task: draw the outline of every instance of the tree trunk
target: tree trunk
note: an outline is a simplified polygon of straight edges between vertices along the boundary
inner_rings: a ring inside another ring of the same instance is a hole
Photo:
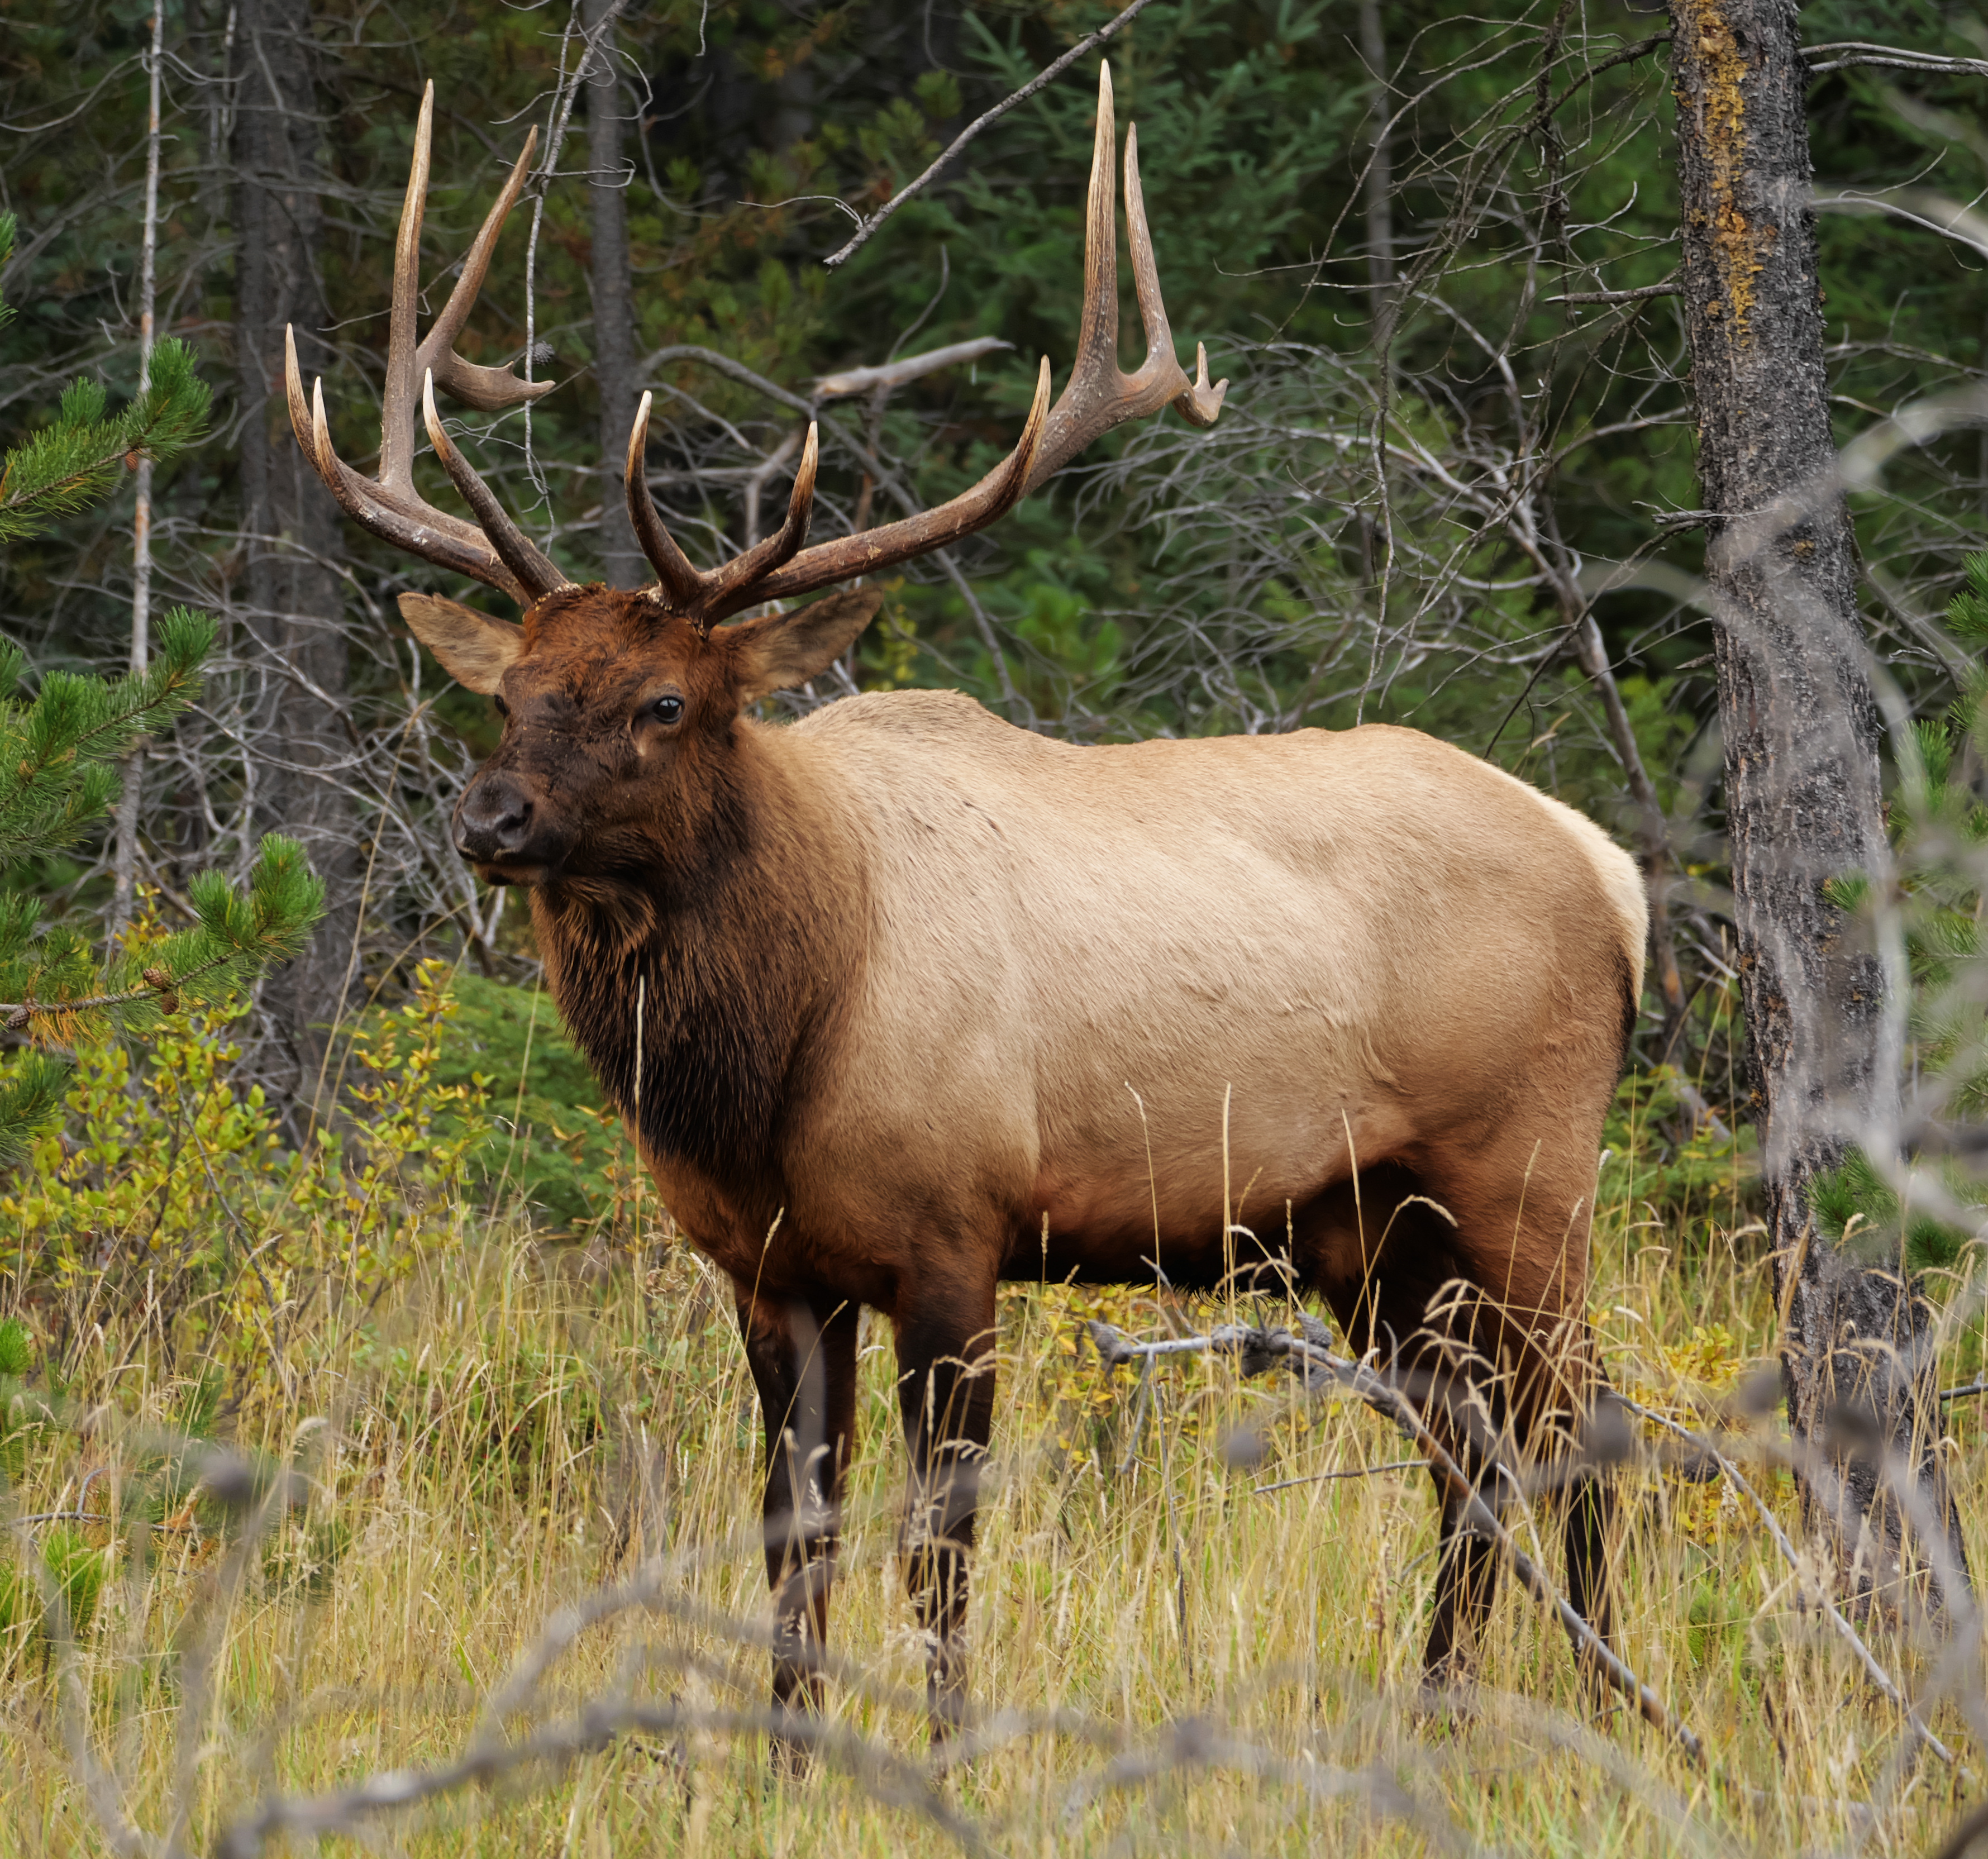
[[[1389,321],[1395,272],[1392,210],[1394,186],[1391,164],[1393,98],[1380,0],[1361,0],[1357,15],[1361,56],[1376,86],[1371,110],[1371,139],[1364,191],[1371,318],[1378,331]]]
[[[306,951],[262,985],[264,1037],[253,1060],[266,1085],[281,1097],[293,1135],[309,1123],[329,1034],[343,1006],[357,914],[357,839],[345,712],[350,671],[339,571],[342,529],[336,507],[303,459],[289,431],[282,387],[285,325],[294,323],[304,377],[332,373],[332,357],[318,333],[329,319],[316,265],[323,232],[320,198],[323,128],[309,11],[275,0],[239,0],[234,39],[237,364],[245,605],[239,612],[255,790],[249,809],[252,834],[279,830],[299,840],[327,888],[326,913]]]
[[[150,28],[146,194],[142,229],[139,290],[140,358],[138,388],[141,396],[149,389],[156,333],[157,259],[161,139],[164,0],[155,0]],[[113,889],[107,940],[113,947],[120,941],[134,914],[145,744],[135,742],[123,759],[115,822],[113,866]],[[141,674],[148,669],[153,473],[153,461],[147,456],[137,464],[134,529],[134,590],[129,664],[132,673]]]
[[[1672,0],[1685,286],[1699,431],[1699,473],[1709,524],[1706,573],[1712,593],[1739,965],[1749,1041],[1750,1110],[1759,1132],[1791,1427],[1809,1469],[1802,1482],[1806,1513],[1833,1544],[1846,1594],[1895,1597],[1906,1565],[1899,1498],[1943,1528],[1949,1542],[1921,1546],[1964,1577],[1958,1523],[1934,1452],[1939,1431],[1930,1312],[1896,1255],[1872,1262],[1832,1248],[1814,1228],[1808,1189],[1854,1144],[1890,1144],[1898,1124],[1898,1057],[1887,1049],[1885,975],[1868,940],[1825,893],[1830,879],[1865,872],[1882,886],[1888,868],[1878,763],[1879,729],[1858,616],[1852,532],[1844,499],[1813,491],[1833,467],[1801,63],[1794,0]],[[1809,495],[1799,521],[1756,518],[1778,499]]]
[[[599,447],[603,474],[600,551],[604,573],[610,585],[637,587],[652,578],[626,518],[620,475],[638,397],[631,268],[626,223],[626,175],[623,145],[623,102],[614,42],[611,0],[586,0],[584,20],[592,47],[587,76],[592,250],[590,275],[594,316],[594,372],[599,397]]]

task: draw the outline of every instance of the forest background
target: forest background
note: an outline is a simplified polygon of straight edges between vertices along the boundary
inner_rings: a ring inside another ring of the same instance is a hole
[[[0,441],[46,427],[79,375],[134,393],[147,223],[155,229],[156,333],[188,341],[215,397],[209,436],[150,486],[149,585],[134,589],[131,492],[71,516],[0,562],[0,627],[39,671],[122,670],[132,659],[134,603],[192,607],[218,623],[201,698],[129,764],[135,808],[29,877],[57,912],[95,926],[137,909],[139,939],[178,927],[198,870],[248,874],[269,831],[297,838],[327,891],[314,938],[230,1020],[82,1045],[66,1124],[3,1206],[19,1237],[8,1286],[42,1384],[77,1387],[136,1354],[116,1321],[159,1339],[159,1401],[194,1435],[301,1388],[313,1287],[367,1313],[468,1207],[601,1259],[632,1249],[647,1311],[658,1217],[542,996],[526,913],[476,883],[449,845],[448,812],[495,725],[405,634],[393,597],[409,586],[471,597],[347,523],[296,453],[282,403],[282,329],[291,322],[345,458],[373,453],[393,242],[422,83],[436,85],[434,169],[424,240],[430,308],[532,123],[539,152],[462,350],[557,384],[530,407],[457,428],[506,505],[576,577],[646,580],[620,513],[619,459],[637,397],[652,391],[651,486],[694,559],[720,559],[771,526],[810,416],[823,428],[818,536],[935,505],[974,480],[1013,444],[1043,353],[1062,376],[1074,346],[1095,58],[995,122],[843,265],[823,261],[977,115],[1113,15],[1090,4],[388,5],[176,0],[159,16],[157,214],[147,222],[150,7],[17,0],[0,25],[0,205],[19,225],[0,284]],[[1205,340],[1229,400],[1208,435],[1166,417],[1116,434],[981,539],[890,576],[883,613],[837,674],[777,701],[792,713],[857,689],[958,687],[1017,724],[1083,741],[1389,722],[1434,732],[1594,814],[1639,854],[1659,907],[1651,980],[1610,1144],[1621,1246],[1652,1222],[1746,1259],[1753,1198],[1679,238],[1669,15],[1660,8],[1156,0],[1109,43],[1121,123],[1138,122],[1144,191],[1178,347]],[[1832,408],[1840,443],[1883,428],[1898,408],[1988,380],[1982,22],[1936,5],[1817,4],[1801,9]],[[1967,602],[1987,599],[1988,437],[1941,421],[1853,490],[1863,620],[1902,768],[1921,772],[1970,675]],[[1771,1346],[1755,1289],[1664,1344],[1716,1385]],[[263,1251],[246,1181],[276,1179],[320,1249]],[[1909,1235],[1915,1266],[1964,1266],[1965,1232],[1923,1221]],[[189,1130],[227,1167],[175,1205],[173,1158]],[[605,1462],[621,1436],[593,1384],[576,1435]],[[929,371],[895,365],[961,343],[973,350]],[[446,509],[453,495],[426,456],[420,482]],[[1971,881],[1942,901],[1978,915]]]

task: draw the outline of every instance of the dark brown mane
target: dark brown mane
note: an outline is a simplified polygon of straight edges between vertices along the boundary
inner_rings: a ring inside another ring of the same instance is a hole
[[[854,874],[807,855],[796,834],[794,797],[768,791],[768,769],[742,754],[715,783],[708,820],[688,860],[657,869],[641,882],[556,881],[532,890],[532,914],[549,984],[563,1019],[617,1109],[637,1126],[652,1155],[687,1163],[734,1191],[760,1186],[776,1171],[775,1141],[782,1105],[809,1037],[844,996],[855,966],[850,938],[833,928],[867,912]],[[643,1032],[638,1117],[636,1056],[637,1007]]]

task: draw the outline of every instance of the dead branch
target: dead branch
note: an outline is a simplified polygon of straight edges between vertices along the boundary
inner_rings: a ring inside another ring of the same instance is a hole
[[[892,363],[857,368],[820,377],[814,383],[814,396],[817,401],[857,395],[881,388],[891,390],[946,367],[972,362],[988,354],[1013,350],[1014,344],[1000,338],[987,336],[951,344]]]
[[[1864,42],[1844,41],[1802,48],[1802,61],[1810,78],[1842,69],[1864,66],[1915,70],[1944,75],[1988,76],[1988,61],[1928,53]]]

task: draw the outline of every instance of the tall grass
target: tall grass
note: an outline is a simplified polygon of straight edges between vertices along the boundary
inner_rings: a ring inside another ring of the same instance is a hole
[[[1146,1293],[1020,1285],[1002,1293],[993,1476],[984,1495],[972,1617],[973,1698],[1000,1732],[918,1805],[884,1759],[923,1756],[923,1655],[894,1560],[903,1459],[888,1330],[865,1331],[857,1457],[833,1614],[830,1723],[845,1739],[803,1783],[776,1783],[762,1739],[725,1721],[763,1706],[766,1610],[755,1492],[759,1424],[725,1289],[681,1246],[556,1247],[471,1203],[383,1293],[326,1290],[292,1315],[282,1355],[195,1359],[80,1322],[72,1333],[63,1424],[15,1437],[14,1513],[89,1512],[12,1533],[97,1554],[101,1582],[72,1655],[90,1730],[137,1825],[163,1831],[183,1774],[193,1777],[186,1844],[201,1851],[264,1790],[307,1793],[455,1757],[487,1732],[485,1709],[551,1615],[600,1584],[648,1572],[653,1598],[580,1633],[504,1732],[515,1738],[617,1688],[651,1702],[668,1727],[618,1736],[553,1769],[519,1769],[372,1828],[384,1851],[560,1856],[638,1851],[841,1854],[955,1851],[934,1803],[1002,1853],[1418,1851],[1476,1844],[1513,1852],[1604,1854],[1829,1847],[1925,1851],[1950,1821],[1963,1784],[1930,1756],[1894,1773],[1903,1722],[1863,1680],[1734,1492],[1640,1464],[1624,1473],[1619,1617],[1627,1658],[1712,1752],[1701,1773],[1628,1713],[1591,1709],[1560,1631],[1506,1580],[1482,1647],[1481,1687],[1469,1713],[1425,1712],[1416,1688],[1435,1565],[1435,1509],[1426,1474],[1411,1469],[1259,1488],[1413,1456],[1368,1411],[1205,1357],[1170,1361],[1134,1443],[1131,1379],[1104,1376],[1080,1333],[1091,1313],[1148,1333],[1214,1314]],[[1734,1225],[1739,1197],[1653,1206],[1649,1157],[1626,1109],[1594,1247],[1594,1315],[1616,1384],[1679,1416],[1713,1411],[1773,1345],[1767,1267]],[[0,1652],[0,1857],[108,1851],[65,1736],[60,1635],[23,1605]],[[230,1511],[171,1442],[190,1432],[225,1442],[254,1486]],[[1978,1570],[1982,1489],[1976,1414],[1953,1411],[1957,1489]],[[1872,1621],[1873,1650],[1913,1690],[1936,1650]],[[1557,1573],[1557,1525],[1545,1506],[1519,1521],[1522,1541]],[[1789,1482],[1754,1463],[1748,1475],[1800,1540]],[[1978,1769],[1983,1758],[1950,1704],[1935,1724]]]

